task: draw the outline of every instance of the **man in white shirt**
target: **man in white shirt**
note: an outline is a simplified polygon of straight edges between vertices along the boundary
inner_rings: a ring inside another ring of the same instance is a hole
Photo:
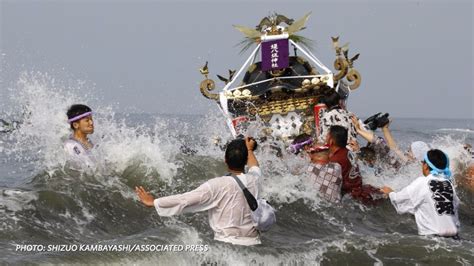
[[[181,194],[158,198],[156,199],[147,192],[141,186],[135,188],[137,195],[144,205],[150,207],[154,207],[160,216],[169,216],[192,212],[208,211],[210,225],[215,233],[214,238],[216,240],[239,245],[255,245],[261,243],[259,234],[252,220],[251,214],[251,210],[241,189],[232,176],[228,175],[214,178],[206,182],[194,190]],[[234,140],[227,145],[225,156],[225,161],[231,174],[236,175],[254,196],[258,199],[258,185],[261,173],[257,160],[253,152],[256,144],[252,138]],[[246,164],[248,167],[248,172],[244,173]]]
[[[87,136],[94,133],[94,124],[92,116],[92,110],[88,106],[80,104],[74,104],[67,111],[68,122],[73,132],[70,136],[64,143],[64,150],[69,156],[69,161],[74,168],[84,168],[81,166],[93,167],[95,163],[91,151],[94,145]]]
[[[451,175],[449,168],[449,159],[445,153],[436,149],[427,151],[423,158],[416,158],[422,161],[422,168],[423,176],[419,177],[406,187],[398,192],[394,192],[391,188],[385,187],[380,190],[390,198],[392,204],[399,214],[408,213],[414,214],[418,229],[419,235],[433,235],[458,238],[458,232],[460,224],[458,218],[458,210],[459,200],[450,179]]]

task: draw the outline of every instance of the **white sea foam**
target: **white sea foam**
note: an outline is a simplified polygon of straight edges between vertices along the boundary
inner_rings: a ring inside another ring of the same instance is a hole
[[[38,199],[37,193],[32,191],[23,191],[15,189],[6,189],[0,191],[0,229],[7,231],[13,229],[20,220],[17,216],[16,213],[23,210],[29,210],[34,209],[33,202]]]
[[[404,166],[396,171],[394,170],[388,169],[384,171],[379,175],[375,175],[373,171],[363,171],[364,182],[380,187],[386,185],[394,189],[398,190],[404,187],[420,176],[422,176],[421,163],[415,162]],[[470,157],[467,151],[463,147],[464,143],[464,139],[455,139],[447,134],[442,136],[438,136],[430,140],[425,140],[432,149],[439,149],[445,152],[448,156],[450,160],[450,168],[454,176],[464,172],[466,164],[470,161]]]
[[[465,133],[474,134],[474,129],[464,128],[442,128],[440,129],[435,130],[437,131],[452,132],[456,132]]]
[[[70,85],[66,86],[59,84],[50,75],[39,73],[23,73],[10,97],[14,105],[18,107],[17,111],[24,114],[20,128],[12,133],[9,138],[13,144],[7,147],[8,151],[26,162],[35,163],[37,169],[45,170],[52,169],[65,164],[68,157],[63,150],[63,142],[71,133],[65,112],[71,104],[78,103],[83,103],[91,106],[94,112],[95,132],[91,137],[92,141],[98,145],[94,152],[98,161],[99,168],[110,173],[111,169],[116,172],[122,171],[131,164],[138,161],[144,166],[157,170],[161,178],[168,181],[173,178],[177,167],[172,162],[177,149],[173,149],[164,141],[168,136],[161,131],[164,127],[155,127],[152,132],[140,131],[140,128],[133,128],[126,126],[124,122],[116,120],[113,108],[108,106],[94,106],[96,100],[85,93],[80,93],[83,83],[79,81],[76,87]]]
[[[47,170],[52,179],[57,165],[63,165],[67,158],[62,151],[62,141],[70,132],[65,113],[71,103],[85,103],[93,107],[96,130],[91,139],[97,144],[95,152],[99,160],[99,169],[95,172],[91,184],[85,175],[80,177],[85,188],[104,189],[104,195],[118,195],[127,200],[136,200],[136,195],[119,174],[136,165],[146,167],[145,177],[154,178],[153,173],[157,172],[160,179],[169,183],[177,182],[176,177],[177,172],[187,158],[178,158],[183,135],[197,138],[187,145],[191,148],[197,150],[199,155],[223,163],[224,153],[219,147],[212,144],[212,136],[221,136],[224,141],[230,138],[229,130],[218,110],[201,119],[196,126],[156,117],[153,125],[128,126],[125,121],[117,118],[113,106],[94,106],[96,99],[78,91],[86,89],[79,85],[71,87],[60,85],[47,75],[26,73],[22,75],[11,98],[25,115],[22,126],[11,134],[7,144],[1,146],[6,154],[16,156],[24,162],[32,162],[35,172]],[[403,234],[361,234],[355,229],[369,230],[362,225],[352,224],[352,219],[342,216],[353,211],[357,219],[374,218],[365,216],[370,210],[363,207],[361,213],[357,205],[345,204],[344,209],[336,207],[326,208],[326,203],[301,175],[289,169],[303,169],[306,163],[294,158],[279,158],[270,150],[261,147],[257,152],[263,175],[261,196],[278,205],[291,204],[302,199],[306,206],[315,211],[314,216],[304,217],[302,223],[322,223],[334,227],[338,233],[301,243],[294,243],[276,247],[279,241],[265,239],[263,246],[249,248],[232,246],[209,240],[194,223],[182,223],[182,217],[168,218],[161,224],[149,223],[160,228],[160,232],[177,231],[176,237],[168,240],[175,243],[202,244],[211,243],[210,251],[202,254],[192,253],[163,253],[144,256],[138,260],[138,264],[198,264],[215,263],[233,265],[263,264],[267,265],[284,264],[319,264],[332,252],[360,256],[353,253],[354,248],[372,259],[375,264],[385,261],[378,253],[379,247],[388,244],[397,244]],[[69,187],[65,193],[77,202],[74,208],[67,207],[57,216],[73,222],[69,225],[83,234],[93,234],[87,227],[109,222],[104,220],[97,221],[101,216],[88,198],[83,198]],[[0,197],[0,220],[3,226],[11,226],[11,221],[5,224],[5,219],[18,220],[17,212],[34,208],[34,203],[39,199],[35,191],[6,190]],[[412,164],[398,171],[377,176],[364,172],[366,182],[379,186],[388,185],[399,190],[421,174],[420,165]],[[431,146],[443,149],[451,157],[454,173],[461,171],[467,154],[462,147],[464,139],[454,139],[444,135],[428,141]],[[57,225],[55,221],[46,221],[41,224],[43,232],[54,234]],[[291,229],[285,232],[271,231],[267,234],[277,238],[294,237]],[[137,258],[114,257],[114,261],[122,264],[137,263]],[[278,216],[290,221],[292,210],[279,210]],[[131,235],[126,237],[135,242],[143,241]],[[428,251],[439,247],[434,243],[427,246]],[[160,219],[154,214],[150,214],[151,219]],[[387,229],[380,225],[380,231]],[[52,183],[57,180],[45,180]]]

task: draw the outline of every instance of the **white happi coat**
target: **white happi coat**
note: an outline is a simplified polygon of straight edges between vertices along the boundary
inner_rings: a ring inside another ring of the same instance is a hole
[[[69,155],[68,161],[73,168],[80,169],[84,167],[95,167],[95,160],[90,149],[88,149],[81,143],[75,139],[71,135],[64,143],[64,148],[65,152]]]
[[[336,125],[344,127],[348,130],[348,141],[355,140],[357,139],[357,133],[354,124],[352,123],[351,116],[352,114],[345,110],[341,108],[335,108],[333,109],[329,109],[324,111],[321,118],[320,123],[320,133],[318,137],[318,142],[325,143],[327,135],[329,132],[331,126]]]
[[[458,218],[458,210],[459,200],[456,194],[452,183],[442,177],[431,175],[419,177],[406,187],[398,192],[391,192],[389,196],[392,204],[399,214],[408,213],[414,214],[418,229],[418,234],[424,235],[455,236],[458,232],[460,224]]]

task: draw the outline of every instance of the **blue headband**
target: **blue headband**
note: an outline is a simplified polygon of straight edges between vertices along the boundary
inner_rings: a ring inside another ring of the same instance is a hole
[[[452,174],[449,168],[449,159],[447,155],[443,152],[444,155],[446,156],[447,162],[446,168],[442,170],[434,166],[428,158],[428,153],[425,153],[424,160],[432,170],[429,172],[433,175],[445,174],[446,179],[450,179]]]

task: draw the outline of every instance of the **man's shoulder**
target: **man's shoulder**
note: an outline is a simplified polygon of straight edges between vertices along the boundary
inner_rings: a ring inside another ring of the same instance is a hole
[[[203,184],[205,184],[207,183],[212,185],[216,184],[220,184],[224,182],[230,182],[228,181],[232,180],[232,176],[228,175],[224,175],[222,176],[218,176],[210,179]]]
[[[245,174],[247,175],[251,175],[255,176],[260,177],[262,174],[261,170],[259,166],[253,166],[249,168],[247,173]]]
[[[83,149],[82,149],[81,145],[79,145],[76,141],[69,139],[68,139],[64,142],[63,147],[65,151],[70,153],[71,154],[75,154],[79,155],[79,154],[83,153]]]
[[[427,177],[423,176],[420,176],[416,178],[407,186],[410,187],[413,189],[417,190],[417,192],[421,194],[424,191],[420,189],[423,188],[421,187],[427,186],[429,180]]]
[[[444,187],[442,188],[449,187],[453,187],[453,184],[448,180],[444,178],[438,177],[436,177],[431,175],[426,177],[425,178],[426,182],[430,189],[433,189],[437,187]]]
[[[227,175],[219,176],[208,180],[206,183],[207,183],[214,186],[215,185],[219,186],[230,182],[235,182],[234,178],[229,174]],[[246,178],[250,177],[248,176],[259,178],[261,175],[261,170],[258,166],[254,166],[250,168],[247,173],[245,173]]]
[[[348,156],[348,149],[344,147],[345,148],[340,148],[330,157],[330,161],[339,163],[342,161],[349,161]]]
[[[74,140],[70,138],[69,138],[65,140],[63,144],[65,145],[63,146],[68,146],[77,144],[78,143]]]
[[[237,184],[233,177],[230,175],[224,175],[222,176],[215,177],[211,179],[210,179],[203,184],[204,185],[205,184],[214,190],[218,190],[223,189],[229,185],[232,185]]]

